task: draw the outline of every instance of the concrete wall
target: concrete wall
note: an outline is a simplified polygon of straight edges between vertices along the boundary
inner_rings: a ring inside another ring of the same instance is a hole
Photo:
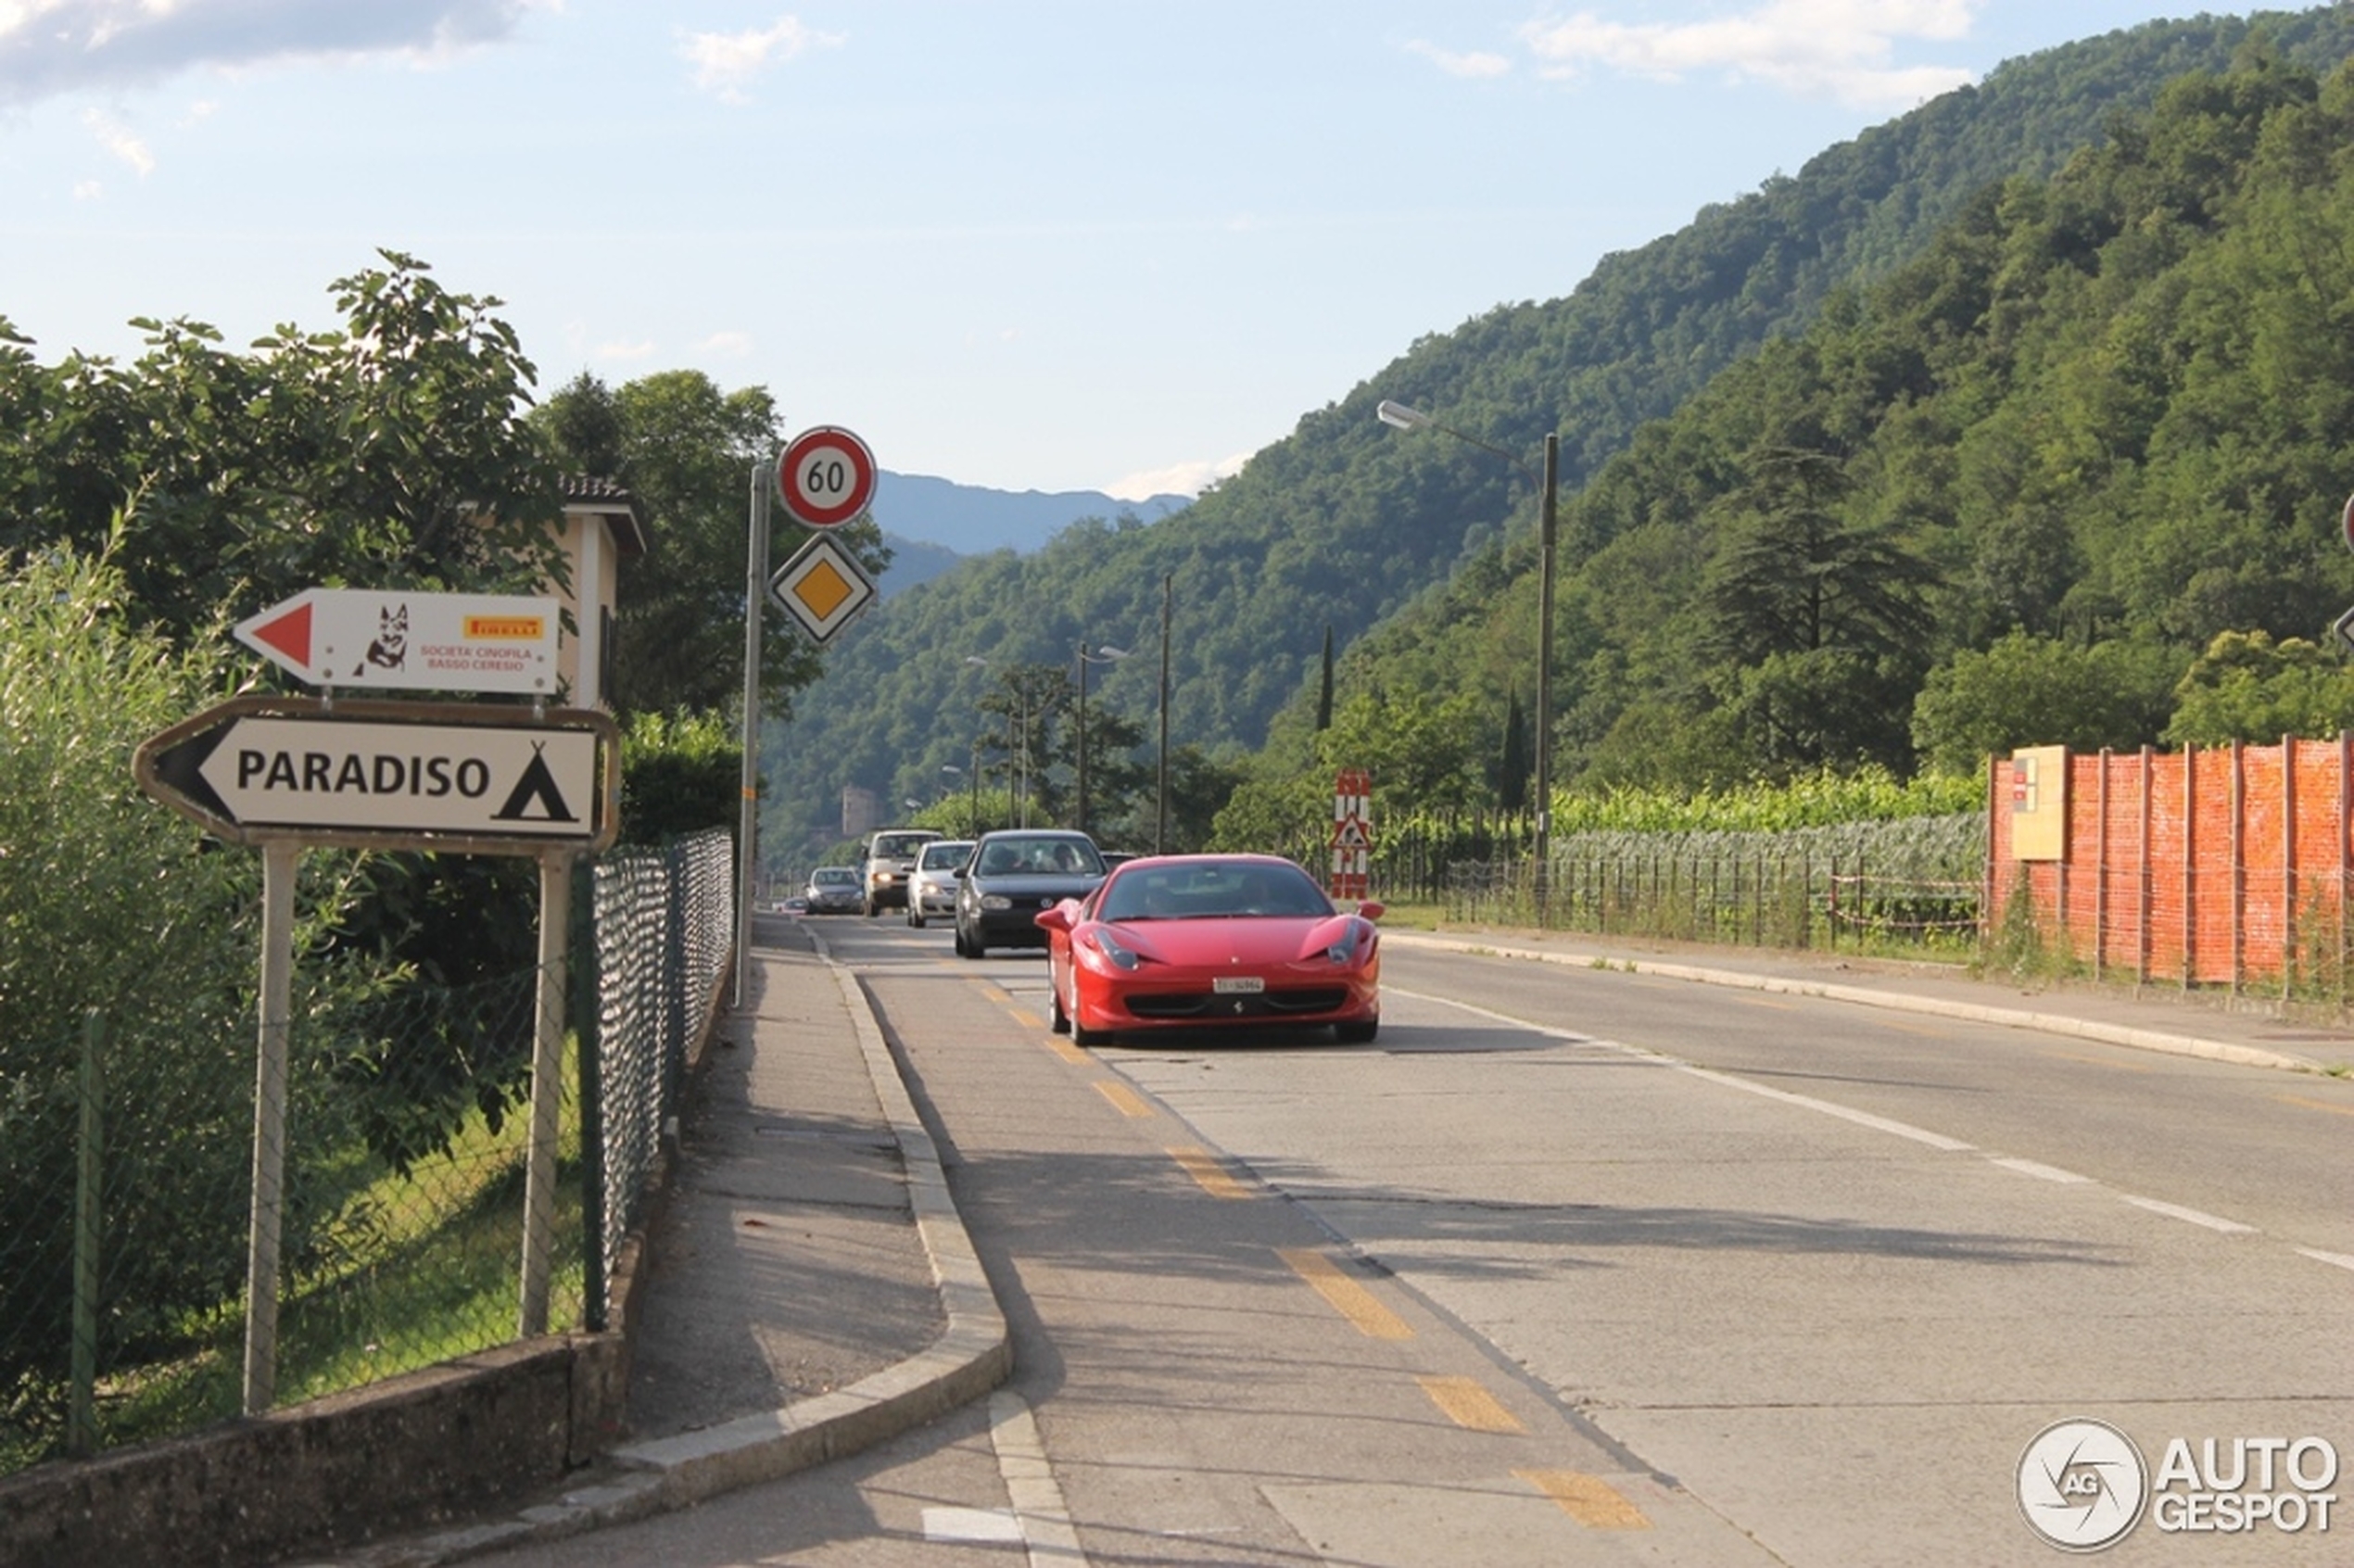
[[[625,1340],[612,1334],[553,1337],[496,1349],[329,1398],[83,1461],[46,1464],[0,1483],[0,1568],[63,1568],[70,1563],[149,1568],[249,1564],[354,1545],[465,1517],[553,1482],[611,1444],[621,1431],[628,1369]]]

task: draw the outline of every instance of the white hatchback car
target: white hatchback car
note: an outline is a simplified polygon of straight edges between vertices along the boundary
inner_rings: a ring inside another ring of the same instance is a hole
[[[909,881],[906,921],[910,927],[923,928],[931,915],[954,917],[959,872],[973,846],[972,841],[941,840],[925,845]]]

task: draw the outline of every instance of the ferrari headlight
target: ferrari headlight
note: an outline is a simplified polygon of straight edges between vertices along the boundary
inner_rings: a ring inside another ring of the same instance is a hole
[[[1107,931],[1099,928],[1087,932],[1086,941],[1110,963],[1120,969],[1133,971],[1139,967],[1141,960],[1139,955],[1125,947]]]

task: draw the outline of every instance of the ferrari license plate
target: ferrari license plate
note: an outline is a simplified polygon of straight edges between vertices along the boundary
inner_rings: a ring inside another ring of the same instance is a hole
[[[1220,994],[1255,994],[1263,993],[1265,989],[1264,978],[1253,976],[1223,976],[1213,978],[1213,991]]]

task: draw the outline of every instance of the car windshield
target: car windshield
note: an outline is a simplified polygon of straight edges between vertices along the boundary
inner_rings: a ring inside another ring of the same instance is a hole
[[[822,868],[816,871],[812,877],[813,885],[856,885],[857,878],[854,870],[846,867],[839,868]]]
[[[1209,862],[1178,864],[1125,872],[1108,884],[1096,917],[1108,921],[1240,917],[1301,917],[1329,916],[1335,912],[1332,904],[1305,873],[1291,866],[1258,863]]]
[[[912,858],[918,854],[920,846],[932,841],[930,835],[918,834],[884,835],[877,841],[874,854],[880,858]]]
[[[978,869],[982,876],[1082,876],[1101,875],[1103,867],[1093,843],[1074,838],[1008,839],[992,840],[981,852]]]
[[[971,844],[964,842],[943,841],[927,845],[920,862],[920,869],[927,870],[949,869],[959,866],[969,852]]]

